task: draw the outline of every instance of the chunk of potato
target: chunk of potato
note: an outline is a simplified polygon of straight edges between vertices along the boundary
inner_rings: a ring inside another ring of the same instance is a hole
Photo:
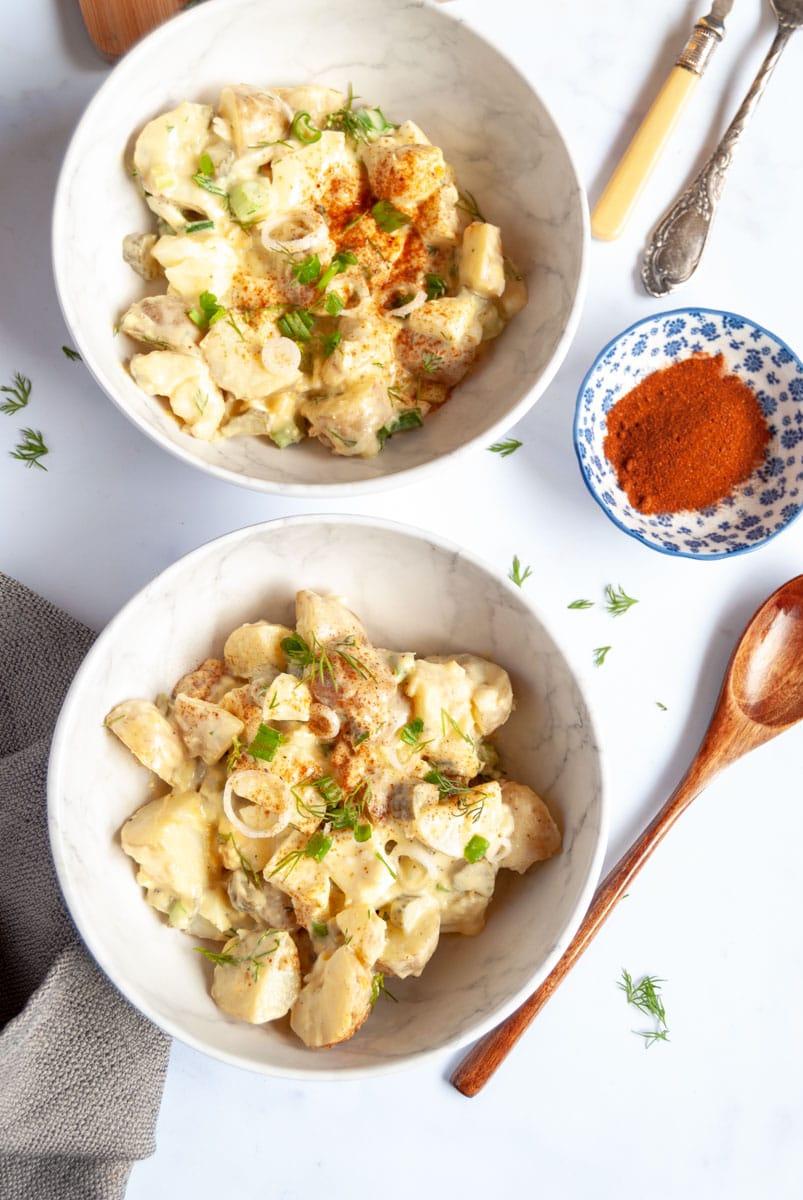
[[[439,905],[432,896],[420,895],[395,899],[390,906],[386,942],[377,964],[380,969],[401,978],[418,977],[436,949],[439,937],[441,918]]]
[[[361,961],[350,945],[342,945],[329,956],[323,954],[319,956],[291,1009],[290,1023],[293,1030],[307,1046],[315,1048],[334,1045],[353,1036],[370,1014],[373,994],[373,973]]]
[[[174,414],[183,422],[188,432],[202,440],[210,441],[214,438],[225,410],[223,396],[211,377],[207,366],[198,355],[157,350],[150,353],[132,356],[129,366],[132,377],[139,387],[150,396],[166,397]]]
[[[177,770],[186,762],[186,753],[180,738],[175,729],[152,702],[143,700],[129,700],[116,705],[107,715],[104,723],[127,747],[145,767],[153,771],[167,783],[172,783]]]
[[[216,1004],[228,1014],[253,1024],[260,1024],[283,1017],[295,1002],[301,987],[299,957],[294,941],[288,932],[269,930],[248,932],[240,930],[235,937],[226,942],[222,952],[230,961],[216,963],[211,992]]]
[[[513,817],[513,830],[510,836],[511,845],[507,854],[499,861],[499,865],[523,874],[533,863],[552,857],[559,852],[562,842],[560,830],[543,800],[526,785],[506,781],[501,788],[502,802]]]
[[[267,664],[282,672],[286,666],[286,656],[281,647],[282,640],[294,632],[286,626],[261,620],[256,622],[241,625],[230,634],[224,646],[224,656],[227,669],[233,674],[248,679],[252,678]]]
[[[335,917],[335,923],[362,963],[369,968],[373,966],[382,953],[386,942],[387,926],[377,913],[363,904],[347,905]]]
[[[184,902],[190,916],[196,911],[206,891],[220,882],[220,863],[213,851],[209,823],[204,812],[201,797],[194,791],[173,792],[149,802],[139,808],[125,824],[121,832],[122,849],[139,864],[138,882],[147,889],[158,889]]]
[[[459,265],[459,283],[485,299],[501,296],[505,289],[505,274],[502,250],[501,231],[498,226],[476,221],[468,225],[463,234]]]
[[[221,707],[203,700],[179,693],[175,699],[174,718],[182,733],[184,742],[190,754],[199,757],[208,765],[216,763],[231,746],[235,738],[243,732],[244,726],[241,720]]]

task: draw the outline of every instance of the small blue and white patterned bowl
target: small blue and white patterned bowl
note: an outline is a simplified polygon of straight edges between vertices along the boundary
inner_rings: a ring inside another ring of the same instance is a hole
[[[629,327],[602,350],[582,382],[577,399],[574,428],[574,444],[583,477],[593,497],[617,526],[648,546],[665,553],[695,558],[717,559],[754,549],[789,525],[803,508],[803,362],[776,336],[744,316],[712,309],[688,308],[656,314]],[[641,514],[630,505],[603,450],[608,413],[615,403],[648,375],[695,353],[723,354],[726,370],[742,378],[755,392],[772,435],[764,463],[736,492],[716,505],[701,510],[652,515]]]

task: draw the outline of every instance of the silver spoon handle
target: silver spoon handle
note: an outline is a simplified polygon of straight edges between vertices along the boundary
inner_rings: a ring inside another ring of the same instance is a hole
[[[647,291],[654,296],[663,295],[690,278],[699,264],[734,151],[792,32],[793,27],[781,26],[778,31],[755,79],[741,106],[715,150],[690,184],[660,220],[653,233],[642,263],[641,277]]]

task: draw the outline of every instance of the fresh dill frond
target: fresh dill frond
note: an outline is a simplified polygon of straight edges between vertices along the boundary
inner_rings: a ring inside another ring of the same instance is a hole
[[[233,832],[224,836],[224,840],[229,840],[240,862],[241,867],[249,881],[253,886],[261,890],[264,882],[262,878],[255,870],[253,866],[237,844]]]
[[[0,386],[0,390],[11,398],[0,404],[0,412],[11,416],[27,405],[30,398],[32,387],[31,380],[17,371],[13,377],[12,385]]]
[[[605,589],[606,601],[606,611],[613,616],[621,615],[639,601],[627,595],[621,585],[617,590],[610,584]]]
[[[373,977],[370,1000],[371,1009],[373,1008],[381,992],[396,1003],[397,999],[387,988],[385,982],[385,974],[382,972],[377,972]]]
[[[433,768],[423,776],[424,781],[435,785],[438,789],[440,799],[455,799],[457,808],[460,815],[469,815],[474,823],[478,820],[484,808],[486,793],[479,791],[467,786],[456,783],[445,775],[437,768]]]
[[[447,723],[459,737],[468,744],[473,747],[474,743],[472,738],[463,731],[452,716],[443,708],[441,708],[441,722],[442,734],[446,736],[447,728]]]
[[[526,566],[523,570],[518,556],[514,555],[511,569],[507,577],[518,587],[522,587],[524,583],[532,574],[531,566]]]
[[[473,193],[467,190],[463,190],[458,193],[458,200],[455,206],[470,215],[474,220],[485,223],[485,218],[480,209],[477,201]]]
[[[611,649],[611,645],[594,648],[593,653],[593,661],[596,666],[602,666],[608,654]]]
[[[587,599],[576,599],[568,604],[566,608],[580,610],[590,608],[594,606],[594,602]]]
[[[442,356],[432,353],[425,353],[422,358],[421,365],[423,370],[429,374],[433,374],[438,371],[442,365],[444,360]]]
[[[271,946],[264,950],[254,954],[243,956],[230,952],[220,952],[212,951],[202,947],[195,947],[196,951],[217,965],[236,965],[249,964],[254,981],[258,982],[260,970],[264,964],[264,959],[270,956],[278,947],[279,943],[276,939]],[[274,936],[279,932],[276,930],[266,930],[258,940],[257,947],[267,936]]]
[[[668,1041],[668,1029],[664,1004],[660,992],[660,985],[664,980],[650,976],[645,976],[636,983],[627,970],[622,969],[622,977],[618,982],[619,988],[624,991],[628,1003],[645,1015],[654,1018],[658,1027],[648,1031],[634,1031],[645,1040],[645,1045],[650,1047],[655,1041]]]
[[[45,444],[41,431],[28,428],[22,428],[21,432],[23,440],[10,453],[13,458],[23,461],[28,468],[35,466],[46,471],[47,469],[39,459],[50,452]]]
[[[507,457],[514,453],[517,449],[521,447],[523,443],[519,439],[511,438],[494,443],[488,449],[489,451],[500,455],[500,457]]]

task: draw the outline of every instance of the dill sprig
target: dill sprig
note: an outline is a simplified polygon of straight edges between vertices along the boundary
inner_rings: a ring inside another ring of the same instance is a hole
[[[639,601],[627,595],[621,585],[616,589],[610,584],[605,588],[606,604],[606,611],[613,616],[621,615]]]
[[[668,1029],[664,1004],[660,994],[660,984],[664,981],[655,977],[645,976],[636,984],[629,973],[623,968],[621,980],[617,984],[625,993],[627,1002],[644,1014],[655,1019],[658,1028],[646,1031],[636,1031],[644,1040],[647,1047],[658,1041],[668,1041]]]
[[[255,983],[259,978],[259,973],[264,963],[264,959],[268,957],[277,949],[279,944],[277,939],[273,945],[261,952],[245,956],[237,955],[231,952],[215,952],[202,947],[195,947],[196,951],[217,965],[240,965],[246,963],[250,964],[251,972]],[[266,930],[257,941],[257,948],[266,937],[278,934],[278,930]]]
[[[507,457],[514,453],[517,449],[521,447],[523,443],[519,439],[511,438],[502,441],[496,442],[489,447],[488,450],[498,454],[502,457]]]
[[[457,807],[461,815],[471,816],[473,823],[478,820],[483,811],[486,793],[476,791],[470,787],[456,783],[445,775],[438,769],[434,767],[423,776],[424,782],[433,783],[438,789],[440,800],[455,798]]]
[[[422,358],[421,366],[424,371],[429,374],[434,374],[442,365],[444,360],[442,356],[431,353],[425,353]]]
[[[27,405],[30,398],[32,386],[31,380],[17,371],[13,377],[12,385],[5,385],[0,387],[0,391],[12,397],[0,404],[0,411],[8,415],[12,415]]]
[[[44,442],[41,431],[25,428],[21,432],[23,439],[10,454],[14,458],[25,462],[26,468],[35,466],[43,470],[48,470],[40,461],[41,457],[49,452]]]
[[[608,653],[611,649],[611,645],[594,648],[593,653],[593,661],[596,666],[602,666]]]
[[[285,880],[303,858],[310,858],[320,863],[329,851],[333,843],[333,839],[321,830],[317,830],[311,834],[304,847],[291,851],[281,859],[270,873],[271,877],[277,874],[284,873]]]
[[[329,646],[328,649],[320,642],[315,633],[311,633],[311,643],[297,632],[281,640],[281,647],[289,661],[299,666],[303,673],[317,679],[322,685],[328,677],[333,686],[337,686],[334,669],[329,653],[339,658],[364,679],[375,677],[361,660],[351,653],[349,648],[355,646],[355,638],[351,636]]]
[[[354,100],[360,98],[353,93],[352,85],[349,83],[346,103],[342,108],[329,114],[324,124],[324,129],[342,132],[357,142],[369,143],[398,126],[387,120],[379,108],[360,107],[355,109],[353,105]]]
[[[348,795],[344,795],[341,787],[329,774],[320,777],[307,779],[291,789],[295,798],[297,810],[300,816],[310,816],[323,822],[327,829],[336,830],[353,829],[355,841],[362,842],[371,838],[371,826],[364,820],[364,809],[371,795],[370,783],[366,780],[361,781]],[[299,793],[299,787],[310,787],[315,789],[323,800],[323,804],[311,804],[303,800]]]
[[[576,609],[578,610],[590,608],[594,606],[594,602],[590,600],[581,598],[570,602],[567,606],[568,609]]]
[[[75,350],[67,345],[63,345],[62,350],[65,356],[72,361],[82,361],[79,353]]]
[[[485,218],[480,209],[477,201],[473,193],[467,190],[463,190],[458,193],[458,200],[455,207],[464,211],[475,220],[485,223]]]
[[[373,977],[370,1000],[371,1009],[373,1008],[381,992],[394,1002],[398,1002],[396,997],[390,992],[385,983],[385,974],[382,972],[377,972]]]
[[[455,733],[470,746],[474,745],[473,739],[462,730],[452,716],[443,708],[441,708],[441,724],[442,734],[445,736],[447,732],[447,723]]]
[[[526,566],[523,570],[518,556],[514,555],[511,569],[507,577],[518,587],[522,587],[524,583],[532,574],[531,566]]]
[[[233,832],[224,836],[224,840],[229,840],[239,860],[242,869],[251,884],[258,889],[263,889],[263,880],[261,876],[257,874],[252,864],[244,854],[235,839]]]

